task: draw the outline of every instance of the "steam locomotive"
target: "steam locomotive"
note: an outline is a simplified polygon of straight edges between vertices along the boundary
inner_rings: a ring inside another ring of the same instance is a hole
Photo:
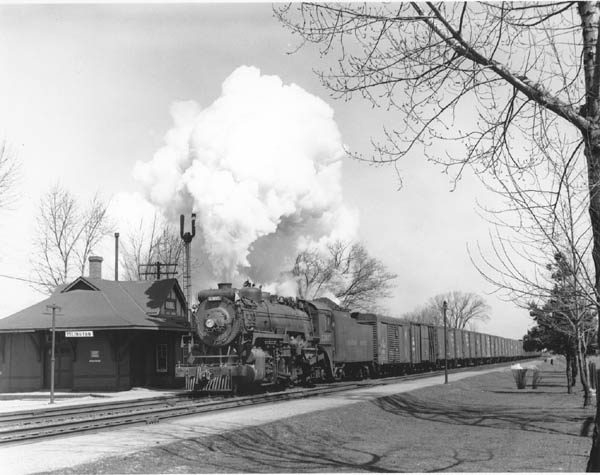
[[[510,360],[526,357],[519,341],[463,330],[449,329],[444,340],[443,328],[367,313],[350,313],[327,299],[307,300],[279,297],[250,286],[236,289],[229,284],[219,284],[217,289],[205,290],[198,292],[198,303],[192,316],[193,341],[189,343],[186,363],[176,366],[176,376],[185,378],[186,390],[213,393],[235,393],[239,390],[255,387],[302,385],[316,382],[384,376],[442,368],[446,360],[450,366],[481,364]]]

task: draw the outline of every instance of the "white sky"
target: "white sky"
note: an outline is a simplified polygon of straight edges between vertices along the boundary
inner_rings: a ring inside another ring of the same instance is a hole
[[[399,115],[376,109],[358,98],[350,102],[331,99],[312,70],[325,66],[315,48],[307,47],[292,55],[296,39],[273,18],[270,4],[144,4],[114,5],[0,5],[0,129],[16,146],[23,165],[19,199],[10,210],[0,210],[0,274],[26,278],[34,277],[28,257],[35,232],[36,207],[41,195],[57,180],[84,201],[98,190],[107,200],[117,193],[141,191],[131,174],[136,161],[149,161],[164,142],[164,136],[172,124],[169,108],[174,101],[193,100],[205,107],[219,97],[222,81],[241,65],[256,66],[263,74],[278,75],[285,84],[294,83],[324,100],[335,110],[335,118],[345,144],[352,150],[370,155],[370,136],[381,137],[381,126],[403,120]],[[399,164],[404,183],[401,189],[393,167],[375,167],[345,159],[343,171],[344,201],[360,211],[360,237],[371,254],[384,261],[388,268],[399,275],[393,298],[385,304],[398,315],[411,310],[436,294],[456,290],[488,294],[493,290],[471,265],[465,246],[488,243],[488,224],[477,215],[475,199],[484,193],[479,183],[466,177],[452,193],[448,176],[416,155]],[[521,338],[532,322],[526,312],[491,295],[485,297],[492,308],[492,319],[479,330],[507,337]],[[45,298],[21,281],[1,278],[4,299],[0,299],[0,318]],[[114,255],[104,255],[104,277],[113,275]]]

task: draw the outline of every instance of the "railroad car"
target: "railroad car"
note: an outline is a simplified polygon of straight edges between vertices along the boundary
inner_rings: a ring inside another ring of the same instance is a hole
[[[491,363],[491,341],[490,336],[486,334],[482,334],[482,355],[484,362],[484,363],[488,364]]]
[[[498,355],[497,344],[497,337],[492,335],[490,335],[490,348],[491,362],[494,363],[498,361],[499,353]]]
[[[467,365],[471,364],[472,356],[474,352],[474,348],[472,346],[472,339],[469,332],[466,330],[462,330],[462,335],[464,352],[463,365]]]
[[[435,328],[433,325],[425,324],[417,324],[413,323],[411,326],[411,330],[415,332],[416,338],[418,339],[420,352],[419,359],[420,357],[419,364],[415,365],[415,368],[423,370],[430,370],[435,367],[437,358]]]
[[[447,357],[449,368],[457,367],[462,359],[462,341],[461,330],[452,328],[447,328],[446,335],[446,342],[443,327],[435,327],[436,341],[437,341],[436,350],[436,367],[439,368],[444,366],[446,358]],[[444,350],[447,341],[447,351]]]
[[[463,341],[462,330],[458,329],[451,329],[453,349],[455,350],[451,354],[455,357],[452,361],[452,368],[460,365],[464,357],[464,351],[462,343]],[[443,327],[438,327],[438,334],[442,335],[443,339]]]
[[[375,347],[374,358],[376,374],[384,376],[444,367],[445,361],[444,327],[413,323],[398,319],[367,313],[356,312],[351,315],[359,322],[372,328]],[[447,355],[448,367],[466,366],[503,361],[514,359],[513,349],[519,346],[519,342],[467,330],[447,328]],[[510,341],[512,346],[502,346],[502,342]]]
[[[373,350],[372,359],[372,368],[375,376],[387,376],[407,373],[415,364],[421,350],[417,351],[417,340],[411,333],[411,326],[410,322],[369,313],[353,313],[351,318],[364,327],[370,329]]]

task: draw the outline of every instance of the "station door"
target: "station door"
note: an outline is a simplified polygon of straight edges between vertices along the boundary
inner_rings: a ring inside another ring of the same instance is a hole
[[[73,385],[73,352],[72,347],[68,344],[63,343],[56,346],[55,367],[55,389],[72,389]],[[51,378],[50,374],[51,368],[51,348],[49,347],[46,352],[44,366],[44,386],[49,389],[51,385]]]

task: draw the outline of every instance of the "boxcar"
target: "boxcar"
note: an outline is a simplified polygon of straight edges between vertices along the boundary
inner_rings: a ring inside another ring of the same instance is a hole
[[[482,358],[487,362],[491,361],[491,345],[490,336],[486,334],[481,334],[482,340]]]
[[[426,369],[434,367],[436,362],[437,356],[436,348],[437,344],[434,325],[424,324],[413,324],[411,326],[411,331],[416,331],[418,335],[420,351],[419,359],[419,363],[415,362],[415,367]]]
[[[402,320],[368,313],[353,313],[352,317],[359,323],[369,328],[373,345],[373,358],[375,365],[376,373],[383,375],[398,374],[406,372],[411,368],[413,359],[417,357],[420,350],[420,334],[419,338],[419,346],[412,336],[410,323]]]
[[[470,340],[469,332],[465,330],[461,330],[462,345],[463,351],[463,358],[461,362],[462,365],[465,366],[469,364],[471,357],[471,338]]]
[[[447,331],[448,337],[447,335],[448,345],[448,354],[449,352],[448,358],[450,361],[449,365],[452,367],[456,367],[456,358],[457,360],[456,351],[456,333],[455,329],[450,329]]]
[[[458,329],[447,328],[447,349],[448,367],[455,367],[459,358],[458,354],[462,354],[461,336]],[[437,344],[436,347],[436,364],[439,369],[444,367],[446,355],[445,354],[444,327],[435,327],[436,339]]]
[[[454,365],[458,365],[462,364],[462,360],[464,359],[464,352],[462,330],[456,329],[455,328],[454,332],[455,350],[455,360]]]
[[[421,344],[420,325],[412,323],[410,323],[411,354],[411,368],[420,367],[421,363]]]
[[[478,363],[481,359],[482,354],[481,335],[476,332],[470,331],[473,337],[475,353],[473,357],[474,359],[474,364],[478,364]]]
[[[495,361],[499,361],[499,351],[498,344],[499,340],[497,336],[491,336],[491,345],[492,361],[497,362]]]
[[[372,359],[376,373],[382,375],[402,374],[411,371],[444,367],[445,353],[444,331],[443,327],[420,323],[410,322],[405,320],[368,313],[352,313],[352,319],[364,326],[370,327]],[[513,340],[461,329],[447,328],[447,337],[448,367],[476,365],[513,359],[521,357],[520,342]]]
[[[478,354],[476,341],[474,333],[470,331],[466,331],[468,338],[469,344],[468,342],[470,352],[469,355],[468,364],[471,364],[475,362]]]

